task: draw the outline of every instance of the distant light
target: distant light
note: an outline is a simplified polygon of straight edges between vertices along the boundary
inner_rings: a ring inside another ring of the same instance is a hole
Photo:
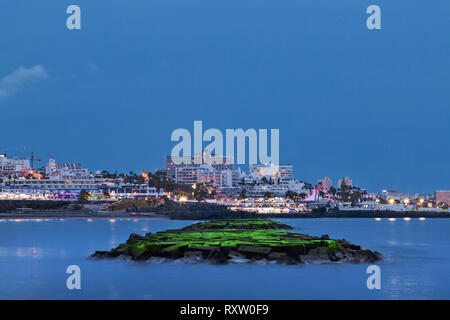
[[[387,220],[391,221],[395,221],[397,219],[395,218],[390,218]]]
[[[404,217],[403,220],[408,221],[412,219],[409,217]]]

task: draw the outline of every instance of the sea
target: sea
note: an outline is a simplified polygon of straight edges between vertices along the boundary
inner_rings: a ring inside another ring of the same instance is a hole
[[[211,265],[207,263],[188,264],[175,261],[138,262],[121,259],[93,260],[88,257],[96,250],[108,250],[126,241],[130,233],[142,234],[184,227],[197,221],[154,219],[136,219],[132,218],[114,219],[101,218],[89,219],[66,219],[60,219],[0,220],[0,299],[259,299],[450,299],[450,219],[384,219],[358,218],[274,219],[295,227],[293,231],[318,236],[326,234],[335,239],[344,239],[368,249],[382,253],[386,258],[374,264],[379,267],[380,287],[368,286],[374,268],[369,264],[310,264],[290,265],[268,264],[243,264]],[[79,267],[80,289],[67,285],[73,271],[70,266]]]

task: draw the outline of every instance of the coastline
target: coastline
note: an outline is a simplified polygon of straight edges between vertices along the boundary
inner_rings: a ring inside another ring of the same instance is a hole
[[[63,211],[54,212],[46,211],[41,212],[19,213],[0,213],[0,220],[5,219],[47,219],[83,218],[108,219],[119,218],[142,219],[159,219],[166,220],[171,219],[164,215],[157,214],[153,213],[149,213],[144,215],[131,215],[127,212],[97,212]]]
[[[191,216],[190,211],[183,215],[171,216],[164,214],[151,213],[139,214],[138,215],[127,212],[120,212],[100,211],[96,212],[78,211],[36,211],[38,212],[4,213],[0,213],[0,220],[5,219],[31,219],[52,218],[56,219],[71,218],[106,218],[110,219],[115,218],[146,219],[181,220],[207,220],[212,218],[205,219],[195,215]],[[229,218],[241,218],[244,216],[250,217],[271,218],[294,218],[299,219],[312,218],[316,219],[325,218],[414,218],[450,218],[450,213],[406,211],[401,212],[395,211],[353,211],[325,212],[308,212],[300,214],[257,214],[247,215],[244,213],[230,213]],[[224,217],[221,215],[216,218]]]

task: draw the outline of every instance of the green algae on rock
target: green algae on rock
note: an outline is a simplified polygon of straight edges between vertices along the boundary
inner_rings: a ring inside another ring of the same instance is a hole
[[[323,263],[346,262],[354,263],[365,262],[371,263],[383,258],[377,251],[363,250],[360,246],[352,244],[344,240],[333,240],[327,235],[315,237],[306,234],[289,232],[284,229],[293,229],[289,226],[269,219],[228,219],[197,223],[181,229],[158,232],[154,234],[148,233],[144,236],[135,234],[131,234],[127,242],[109,251],[97,251],[91,256],[96,258],[125,256],[135,260],[147,260],[153,257],[173,259],[183,259],[187,261],[207,261],[214,264],[256,262],[279,263],[295,264],[300,263]]]

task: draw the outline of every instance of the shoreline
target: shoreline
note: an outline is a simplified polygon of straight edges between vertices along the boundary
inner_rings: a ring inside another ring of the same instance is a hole
[[[56,219],[71,218],[94,218],[99,219],[106,218],[110,219],[115,218],[146,219],[177,220],[210,220],[210,218],[204,219],[197,217],[190,217],[189,213],[175,217],[171,217],[165,214],[147,213],[132,215],[128,212],[91,212],[69,211],[38,211],[40,212],[0,213],[0,220],[5,219],[31,219],[52,218]],[[308,212],[300,214],[262,214],[252,215],[252,217],[269,218],[277,218],[284,219],[288,218],[303,219],[308,218],[313,219],[336,218],[413,218],[450,218],[450,213],[438,212],[429,212],[405,211],[401,212],[395,211],[353,211],[325,212]],[[234,217],[231,213],[229,218],[243,218],[240,214]]]
[[[106,218],[104,219],[119,218],[142,219],[154,219],[169,220],[170,218],[164,215],[154,214],[154,213],[142,215],[131,215],[126,212],[75,212],[43,212],[21,213],[0,213],[0,220],[5,219],[47,219],[51,218],[55,219],[76,218],[92,218],[99,219]]]

